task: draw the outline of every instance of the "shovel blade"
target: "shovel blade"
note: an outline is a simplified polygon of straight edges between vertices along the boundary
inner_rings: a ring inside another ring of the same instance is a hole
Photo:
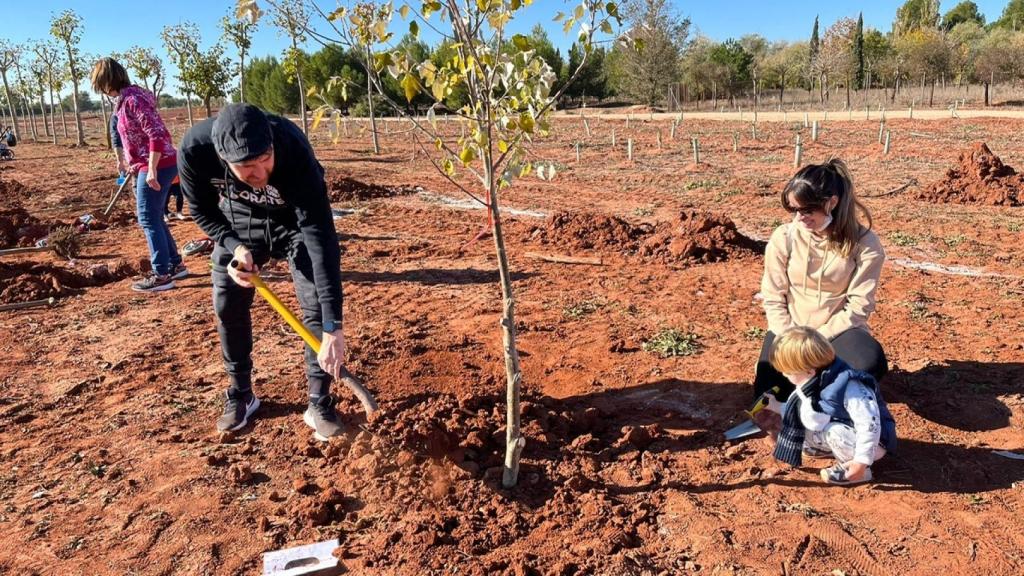
[[[736,440],[748,437],[762,431],[753,421],[748,420],[740,424],[731,428],[725,432],[725,438],[728,440]]]

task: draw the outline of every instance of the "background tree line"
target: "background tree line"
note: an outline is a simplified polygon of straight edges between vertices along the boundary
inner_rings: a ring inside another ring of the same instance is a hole
[[[1024,0],[1009,0],[998,20],[987,23],[973,0],[961,1],[943,14],[938,0],[908,0],[899,8],[889,31],[865,28],[861,14],[825,25],[814,18],[807,41],[771,41],[755,33],[719,41],[691,32],[691,24],[666,0],[627,0],[621,8],[631,41],[597,48],[560,104],[564,107],[609,100],[665,107],[738,105],[737,100],[755,105],[778,105],[793,100],[845,107],[867,104],[864,89],[872,90],[872,103],[912,100],[934,106],[936,86],[958,88],[955,98],[968,97],[971,85],[982,87],[979,99],[989,106],[991,85],[1011,83],[1015,88],[1024,77]],[[161,31],[162,49],[134,46],[113,55],[128,68],[134,80],[156,94],[162,107],[185,106],[191,123],[194,108],[202,106],[208,116],[223,99],[244,100],[276,113],[301,114],[324,103],[358,117],[369,114],[365,56],[333,46],[310,50],[309,3],[299,0],[275,1],[272,23],[291,43],[282,54],[251,58],[253,23],[230,12],[221,21],[221,36],[205,44],[197,26],[188,22],[166,27]],[[80,113],[101,109],[105,117],[113,103],[81,86],[98,55],[82,54],[78,47],[85,24],[71,9],[52,16],[51,38],[18,45],[0,39],[0,122],[19,132],[23,124],[36,139],[81,138]],[[530,44],[559,75],[556,91],[583,58],[575,43],[563,55],[539,24],[529,34]],[[444,42],[431,46],[408,34],[397,44],[417,61],[427,58],[439,64],[450,58],[454,47]],[[394,101],[402,101],[403,87],[389,79],[382,90]],[[465,104],[466,96],[455,90],[444,102],[453,111]],[[422,96],[409,103],[410,110],[425,109],[428,101]],[[181,99],[165,93],[168,83],[173,81]],[[172,62],[178,73],[170,79],[164,62]],[[55,127],[58,113],[62,130]]]

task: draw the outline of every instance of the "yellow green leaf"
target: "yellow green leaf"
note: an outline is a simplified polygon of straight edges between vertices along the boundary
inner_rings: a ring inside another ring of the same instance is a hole
[[[533,118],[529,112],[525,112],[520,115],[519,120],[519,124],[523,131],[527,133],[532,133],[535,126],[535,122]]]
[[[420,85],[415,76],[410,73],[406,73],[401,80],[401,85],[404,91],[407,101],[410,102],[420,93],[421,89]]]
[[[321,107],[316,109],[314,113],[312,126],[312,130],[316,130],[323,118],[326,111],[326,107]]]
[[[509,147],[509,143],[503,140],[498,141],[498,148],[500,153],[505,153],[508,151]]]
[[[442,166],[443,170],[446,175],[451,176],[455,174],[454,164],[450,158],[445,158],[443,162],[442,161]]]
[[[476,159],[476,154],[474,150],[470,147],[464,147],[460,152],[459,157],[460,161],[465,165],[469,165],[472,161]]]
[[[530,48],[530,44],[528,39],[525,35],[517,34],[512,37],[512,41],[514,46],[521,51],[528,51]]]

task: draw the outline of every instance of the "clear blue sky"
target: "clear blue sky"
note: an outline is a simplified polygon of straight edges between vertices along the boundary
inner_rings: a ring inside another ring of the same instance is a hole
[[[161,27],[188,19],[200,26],[204,47],[214,43],[220,36],[218,21],[234,4],[234,0],[175,0],[159,3],[100,0],[8,0],[12,5],[4,10],[3,36],[16,44],[49,37],[49,22],[51,15],[67,8],[74,9],[85,21],[80,49],[89,54],[104,55],[136,45],[153,47],[167,61],[159,36]],[[873,0],[824,2],[808,0],[793,0],[785,2],[766,2],[762,0],[701,1],[672,0],[679,14],[690,17],[695,30],[718,40],[756,32],[771,40],[800,40],[809,36],[815,15],[820,16],[822,31],[838,18],[863,12],[866,26],[888,31],[900,2],[896,0]],[[517,31],[526,31],[538,22],[544,25],[554,43],[565,52],[571,41],[552,20],[553,14],[575,3],[565,0],[536,0],[516,24]],[[263,22],[254,39],[252,53],[257,56],[281,53],[286,43],[267,22]],[[1008,0],[975,0],[988,22],[998,19]],[[943,0],[941,9],[944,13],[958,2]],[[324,9],[335,5],[335,0],[319,0]],[[166,92],[177,93],[173,81],[168,81]],[[306,48],[314,51],[320,47],[311,42]],[[425,34],[424,41],[433,42],[433,38]],[[229,47],[229,55],[234,55],[234,49]]]

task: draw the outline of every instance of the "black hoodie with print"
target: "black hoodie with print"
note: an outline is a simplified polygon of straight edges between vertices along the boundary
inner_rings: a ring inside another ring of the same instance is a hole
[[[315,283],[324,321],[342,322],[342,295],[340,265],[340,251],[323,172],[306,137],[294,123],[276,115],[266,114],[272,134],[274,154],[274,168],[267,187],[257,190],[238,180],[217,154],[212,137],[215,118],[204,120],[190,129],[183,139],[178,155],[178,167],[182,189],[189,203],[191,214],[198,225],[207,235],[231,253],[249,237],[250,215],[259,214],[276,227],[299,231],[312,262]],[[230,206],[240,204],[247,217],[239,219],[230,218],[219,207],[222,200]]]

